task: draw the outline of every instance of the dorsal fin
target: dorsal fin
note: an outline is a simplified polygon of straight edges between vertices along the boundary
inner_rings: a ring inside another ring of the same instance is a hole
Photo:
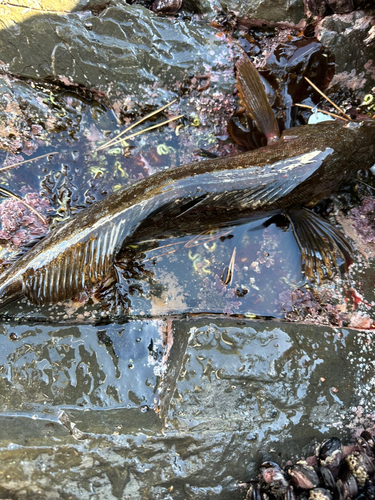
[[[236,64],[237,74],[237,88],[242,102],[250,115],[254,120],[258,129],[267,137],[267,144],[274,142],[280,138],[280,131],[274,114],[270,105],[258,72],[254,65],[247,57],[243,56]]]
[[[292,192],[318,171],[323,161],[334,151],[330,147],[324,151],[316,150],[259,167],[250,165],[246,168],[233,169],[228,176],[228,171],[218,171],[200,175],[196,181],[198,186],[205,186],[205,192],[192,190],[185,196],[177,196],[151,212],[140,224],[132,236],[132,241],[142,241],[151,234],[155,237],[161,237],[169,233],[177,234],[198,232],[202,230],[202,219],[206,226],[210,224],[222,226],[228,223],[233,224],[250,216],[262,216],[266,211],[281,210],[294,203],[299,203],[299,199],[293,197]],[[204,219],[198,214],[206,211],[209,215]]]

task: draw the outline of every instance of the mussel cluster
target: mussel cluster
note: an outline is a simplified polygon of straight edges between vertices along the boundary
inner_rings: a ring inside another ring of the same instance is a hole
[[[299,461],[293,465],[288,465],[283,468],[273,462],[264,462],[259,468],[259,480],[253,483],[247,493],[246,499],[251,500],[345,500],[357,498],[375,500],[375,438],[368,432],[364,430],[354,446],[343,448],[341,441],[335,437],[327,439],[316,448],[316,456],[304,461]]]

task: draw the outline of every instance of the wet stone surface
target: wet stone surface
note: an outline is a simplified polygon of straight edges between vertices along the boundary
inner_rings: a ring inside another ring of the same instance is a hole
[[[331,85],[341,88],[346,88],[358,93],[360,91],[370,92],[375,85],[375,46],[365,46],[364,41],[373,23],[373,10],[366,13],[358,11],[343,15],[334,15],[326,18],[318,24],[317,30],[317,34],[322,44],[331,50],[335,57],[336,69],[336,74]]]
[[[8,26],[0,31],[0,41],[1,61],[10,73],[40,80],[58,81],[69,86],[82,86],[106,97],[113,106],[121,95],[134,96],[139,100],[145,97],[153,86],[152,92],[157,96],[171,96],[178,83],[187,79],[191,68],[198,74],[216,71],[219,78],[221,91],[229,91],[234,82],[230,48],[217,37],[214,29],[204,24],[188,24],[182,20],[171,21],[159,17],[141,6],[130,6],[121,2],[116,6],[105,9],[100,16],[94,15],[89,11],[60,14],[39,13],[19,24]],[[140,72],[142,76],[140,85]]]
[[[201,13],[207,13],[211,15],[215,15],[218,9],[234,13],[240,18],[265,20],[273,23],[282,22],[286,22],[298,24],[304,18],[304,4],[303,0],[293,0],[289,2],[285,2],[285,0],[267,1],[269,0],[249,0],[245,1],[231,0],[199,0],[187,0],[184,3],[186,9]]]
[[[367,412],[371,409],[373,344],[369,336],[344,329],[336,330],[299,325],[282,325],[208,317],[194,320],[148,321],[98,327],[39,327],[10,325],[2,328],[2,353],[0,361],[2,404],[0,439],[2,466],[0,477],[0,493],[3,498],[108,498],[193,499],[198,498],[243,499],[246,491],[240,484],[255,477],[257,468],[263,460],[281,461],[301,452],[312,453],[314,440],[333,434],[346,438],[357,427],[374,425]]]

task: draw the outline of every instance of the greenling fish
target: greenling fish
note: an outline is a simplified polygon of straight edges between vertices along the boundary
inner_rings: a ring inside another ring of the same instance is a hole
[[[187,165],[158,173],[126,187],[85,209],[52,231],[18,260],[0,276],[0,307],[24,295],[34,304],[41,304],[73,298],[79,292],[95,285],[108,276],[113,269],[116,257],[124,246],[144,237],[151,238],[183,231],[193,233],[211,225],[233,224],[252,219],[270,218],[277,214],[284,214],[289,220],[301,252],[303,269],[307,278],[323,279],[343,265],[346,270],[351,261],[352,250],[342,233],[304,206],[328,196],[361,169],[369,169],[375,162],[375,120],[352,122],[326,122],[289,129],[279,137],[278,127],[256,70],[248,60],[242,59],[237,66],[237,78],[240,95],[257,124],[267,137],[269,146],[231,157],[217,158]]]

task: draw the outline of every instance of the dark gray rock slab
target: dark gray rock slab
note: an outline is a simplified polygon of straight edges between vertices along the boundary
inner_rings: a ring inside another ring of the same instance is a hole
[[[214,29],[204,24],[194,25],[181,20],[171,20],[159,17],[144,8],[120,3],[106,9],[98,16],[90,12],[52,13],[37,14],[0,31],[0,58],[6,70],[14,74],[36,79],[58,81],[67,85],[82,86],[104,95],[113,103],[121,96],[135,95],[140,99],[146,99],[150,90],[156,95],[177,90],[177,83],[187,78],[192,69],[197,75],[215,71],[216,77],[213,86],[227,92],[232,91],[234,82],[232,52],[226,41],[221,42]]]
[[[2,344],[0,367],[3,400],[0,418],[0,450],[3,461],[0,470],[0,495],[17,494],[16,498],[70,498],[127,499],[244,499],[245,489],[239,484],[254,477],[258,466],[264,460],[280,461],[294,455],[313,454],[314,440],[333,435],[346,438],[357,429],[371,424],[374,418],[372,411],[373,376],[371,362],[374,356],[374,347],[370,335],[356,331],[271,322],[257,322],[208,317],[193,320],[137,321],[124,325],[60,327],[54,328],[10,325],[1,328]]]
[[[272,23],[283,22],[288,22],[297,24],[304,18],[304,4],[303,0],[293,0],[289,1],[283,0],[247,0],[243,1],[239,0],[184,0],[183,4],[183,8],[188,9],[194,12],[205,13],[212,15],[216,15],[219,10],[231,12],[241,19],[245,18],[250,19],[263,19]]]

